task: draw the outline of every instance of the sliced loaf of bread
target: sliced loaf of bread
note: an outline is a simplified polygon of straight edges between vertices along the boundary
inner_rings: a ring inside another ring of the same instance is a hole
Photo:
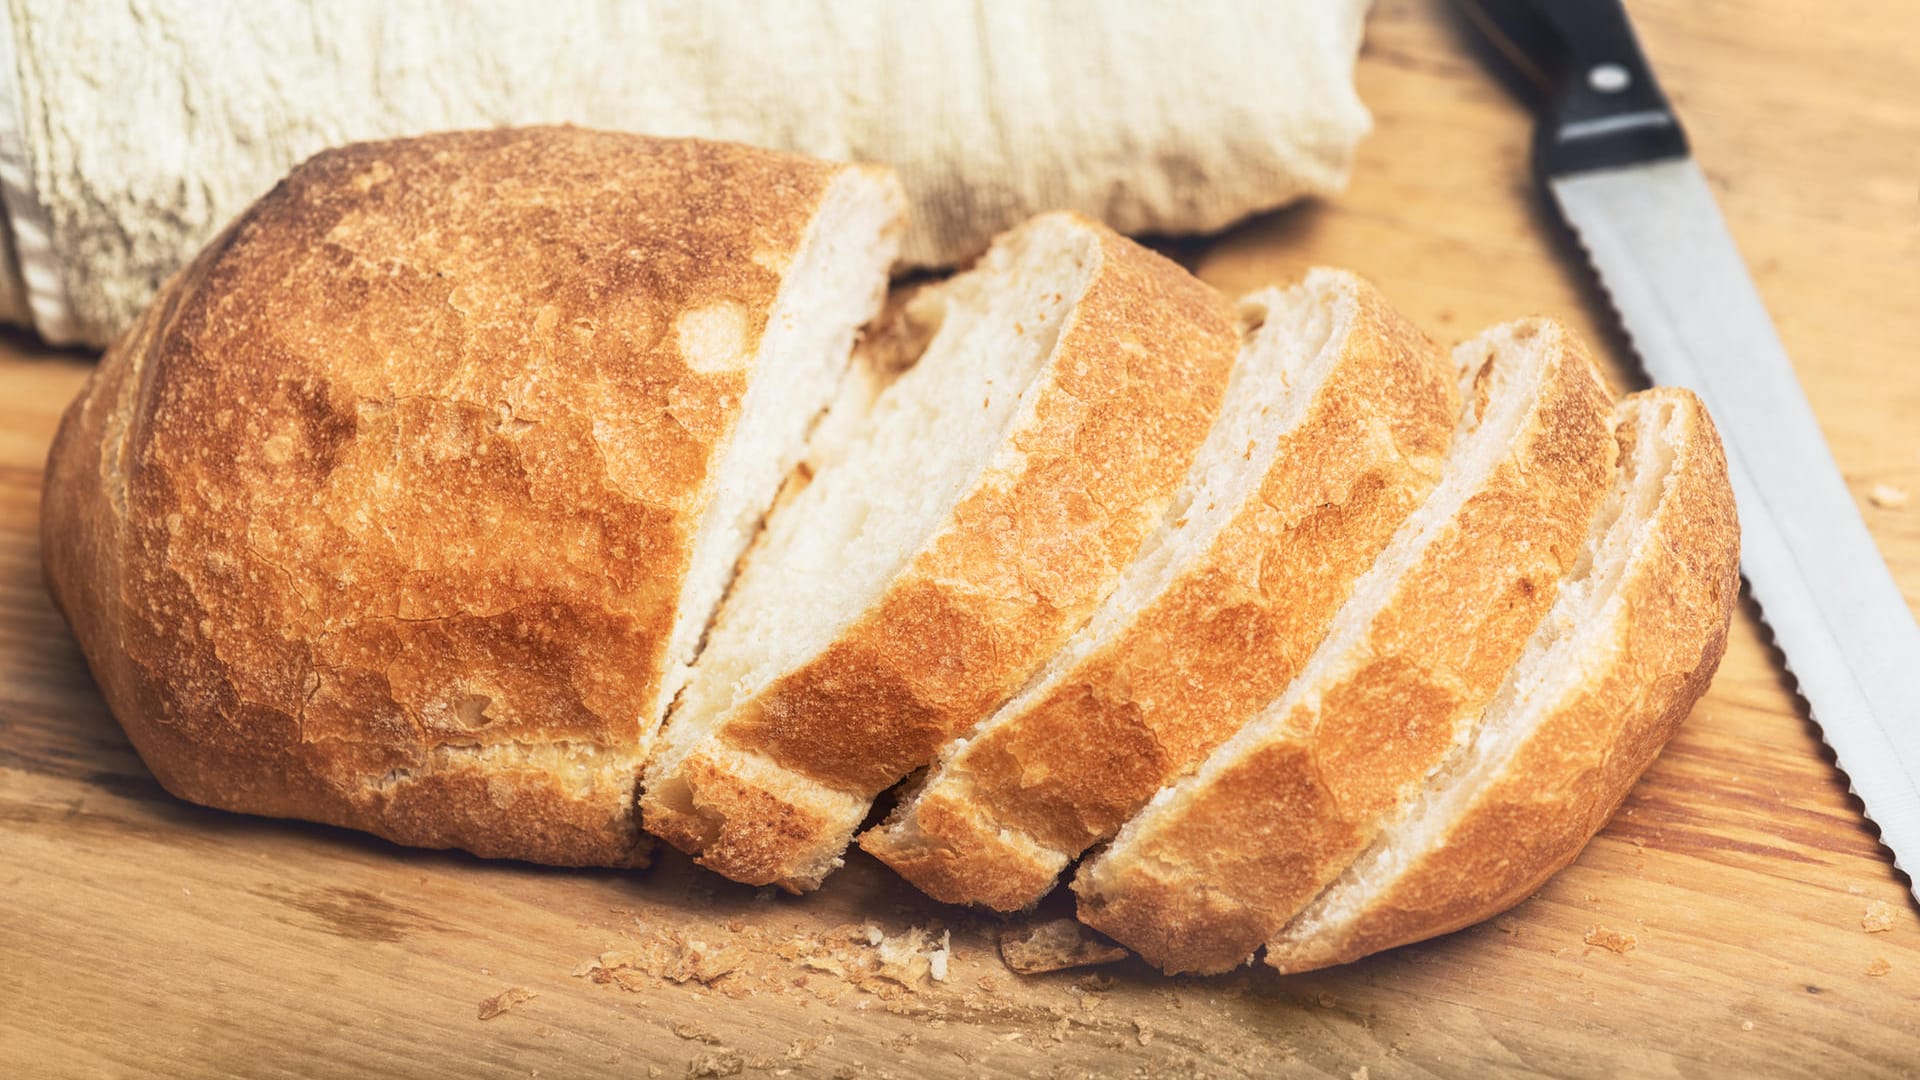
[[[1268,943],[1265,959],[1285,972],[1317,968],[1459,929],[1518,903],[1570,860],[1602,826],[1704,692],[1721,656],[1738,590],[1738,525],[1720,443],[1697,398],[1685,390],[1661,388],[1630,396],[1615,409],[1621,455],[1611,494],[1558,598],[1497,693],[1472,739],[1346,870]]]
[[[873,799],[1003,702],[1092,614],[1160,519],[1214,418],[1234,359],[1237,337],[1225,302],[1179,268],[1105,228],[1072,215],[1045,215],[1001,238],[977,266],[915,299],[916,311],[939,306],[938,321],[916,363],[878,393],[859,422],[825,424],[809,482],[786,500],[741,568],[647,770],[642,808],[645,827],[733,879],[804,891],[834,868]]]
[[[1583,348],[1558,323],[1532,319],[1496,328],[1456,349],[1465,411],[1441,480],[1358,583],[1318,648],[1280,698],[1209,756],[1197,771],[1159,793],[1076,878],[1080,917],[1168,971],[1219,972],[1239,965],[1351,862],[1466,737],[1554,598],[1557,584],[1579,556],[1591,521],[1608,491],[1614,460],[1610,397]]]
[[[1357,580],[1435,483],[1459,411],[1452,364],[1446,352],[1406,321],[1369,284],[1346,272],[1317,269],[1292,288],[1262,290],[1241,301],[1243,343],[1222,411],[1161,526],[1111,595],[1033,684],[945,752],[926,784],[860,844],[936,898],[1012,911],[1037,902],[1072,859],[1119,828],[1162,786],[1190,768],[1283,690],[1310,654]]]

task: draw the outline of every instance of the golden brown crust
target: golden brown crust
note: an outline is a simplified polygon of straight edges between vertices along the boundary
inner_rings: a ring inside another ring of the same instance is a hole
[[[785,790],[777,790],[752,764],[738,755],[719,748],[717,752],[695,751],[680,763],[673,780],[674,796],[666,800],[658,790],[649,792],[644,824],[651,833],[684,851],[700,852],[699,861],[720,863],[732,869],[732,879],[755,885],[778,885],[793,893],[818,884],[839,856],[839,849],[821,850],[821,837],[833,833],[836,818]],[[795,858],[803,860],[803,867],[796,872]]]
[[[1282,438],[1268,475],[1207,548],[1110,643],[1085,658],[1040,697],[1017,702],[987,730],[973,737],[959,757],[885,827],[864,834],[861,845],[937,899],[1015,911],[1039,900],[1069,859],[1118,830],[1161,786],[1197,763],[1285,688],[1313,650],[1356,580],[1434,484],[1458,414],[1455,370],[1450,358],[1364,282],[1349,278],[1354,310],[1337,360],[1298,425]]]
[[[1361,660],[1283,717],[1277,735],[1229,759],[1218,759],[1180,790],[1185,798],[1079,873],[1079,917],[1169,971],[1218,972],[1240,965],[1370,841],[1375,821],[1446,755],[1460,729],[1491,697],[1550,603],[1608,488],[1614,456],[1609,397],[1584,349],[1562,327],[1537,321],[1522,333],[1548,334],[1549,368],[1535,402],[1505,457],[1393,587],[1391,598],[1367,628]]]
[[[1544,716],[1513,757],[1448,828],[1445,845],[1425,852],[1385,890],[1369,897],[1361,916],[1328,935],[1269,943],[1267,961],[1288,971],[1310,970],[1456,930],[1492,916],[1523,899],[1574,857],[1603,825],[1706,690],[1722,656],[1738,591],[1739,528],[1720,439],[1697,399],[1684,389],[1660,388],[1631,396],[1620,407],[1623,449],[1641,434],[1662,439],[1666,409],[1677,419],[1672,463],[1659,504],[1620,587],[1619,627],[1577,664],[1592,674]]]
[[[974,784],[953,781],[902,804],[888,822],[859,836],[858,844],[930,896],[947,903],[980,905],[1003,913],[1026,910],[1050,889],[1065,863],[1058,852],[1019,832],[1003,831]]]
[[[216,807],[347,824],[399,841],[559,863],[622,864],[645,858],[630,803],[641,716],[648,715],[709,473],[736,417],[746,371],[681,353],[674,323],[683,312],[718,309],[739,316],[742,355],[752,356],[776,293],[839,166],[721,144],[542,128],[444,134],[326,151],[300,166],[167,288],[70,410],[50,456],[45,525],[48,580],[128,736],[171,792]],[[550,768],[511,766],[486,748],[538,747]]]
[[[731,748],[763,756],[792,774],[789,786],[820,786],[868,800],[932,758],[941,745],[1004,701],[1088,616],[1156,522],[1213,419],[1237,348],[1231,314],[1221,297],[1177,266],[1094,223],[1078,222],[1098,235],[1102,262],[1062,332],[1029,421],[1010,436],[1024,456],[1015,468],[990,468],[870,610],[820,653],[771,684],[724,722],[719,737]],[[778,877],[725,856],[728,830],[754,831],[750,818],[724,822],[719,840],[699,852],[701,862],[732,878],[806,888],[817,884],[821,849],[839,854],[859,821],[836,824],[834,834],[796,845]],[[648,798],[646,820],[656,834],[679,830],[664,819],[675,811]]]

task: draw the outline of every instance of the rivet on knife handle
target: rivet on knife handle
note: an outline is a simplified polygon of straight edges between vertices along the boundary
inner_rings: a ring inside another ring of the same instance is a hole
[[[1509,64],[1540,92],[1543,109],[1535,143],[1536,168],[1544,178],[1684,156],[1689,152],[1684,132],[1657,82],[1618,0],[1460,0],[1459,8]]]

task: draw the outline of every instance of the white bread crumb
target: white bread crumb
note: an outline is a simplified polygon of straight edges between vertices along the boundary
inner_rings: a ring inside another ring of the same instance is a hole
[[[1875,483],[1868,492],[1868,500],[1873,506],[1885,509],[1901,509],[1907,506],[1910,500],[1910,494],[1904,489],[1885,483]]]

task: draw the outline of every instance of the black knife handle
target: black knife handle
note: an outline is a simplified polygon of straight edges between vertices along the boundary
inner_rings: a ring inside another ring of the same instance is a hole
[[[1639,46],[1621,0],[1456,0],[1463,13],[1540,93],[1540,119],[1535,142],[1536,167],[1544,178],[1624,166],[1687,155],[1686,137]]]

